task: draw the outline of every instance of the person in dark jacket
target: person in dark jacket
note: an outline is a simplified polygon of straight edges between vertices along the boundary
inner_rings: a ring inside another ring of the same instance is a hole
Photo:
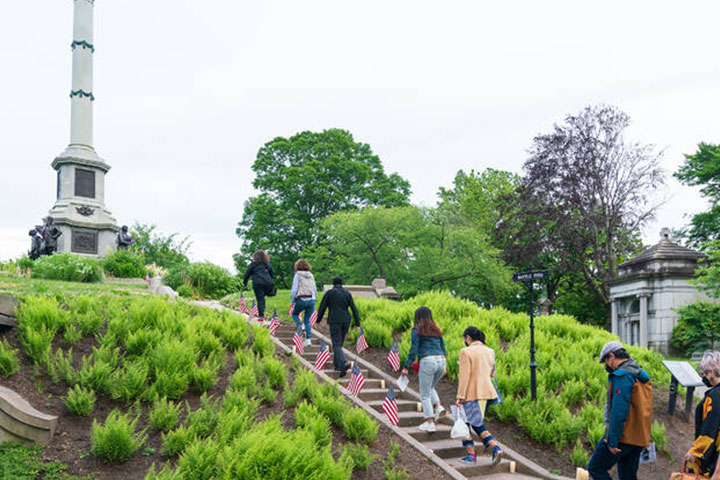
[[[606,430],[604,435],[597,445],[588,465],[589,475],[595,480],[612,480],[608,472],[617,463],[618,480],[636,480],[640,454],[644,447],[649,444],[650,432],[650,421],[630,424],[630,418],[641,418],[643,409],[652,412],[652,405],[641,405],[631,404],[631,396],[636,382],[649,383],[650,377],[636,361],[631,358],[621,343],[617,341],[610,341],[602,349],[600,355],[600,363],[604,363],[608,374],[608,394],[604,415]],[[639,438],[649,441],[637,440]]]
[[[275,289],[273,278],[273,269],[266,251],[258,250],[253,255],[253,260],[246,270],[243,279],[244,288],[247,288],[248,279],[252,278],[253,288],[257,304],[259,318],[263,320],[265,311],[265,296],[270,296],[274,295]]]
[[[720,478],[716,465],[718,458],[718,450],[720,446],[720,351],[706,351],[703,355],[699,364],[699,370],[703,383],[708,387],[702,402],[698,403],[695,415],[695,438],[689,450],[684,459],[682,470],[700,474],[706,476],[713,475],[712,479]]]
[[[442,332],[433,319],[431,311],[427,306],[417,308],[414,315],[414,326],[411,333],[411,348],[402,372],[403,376],[408,374],[408,367],[412,364],[416,357],[420,360],[418,373],[421,402],[423,410],[424,422],[418,427],[420,431],[432,432],[436,431],[435,421],[446,411],[441,405],[435,387],[446,371],[446,350]]]
[[[360,324],[359,319],[359,315],[351,293],[342,287],[342,278],[338,276],[333,279],[333,288],[326,292],[323,296],[318,312],[318,323],[322,321],[325,311],[329,309],[328,320],[334,355],[333,362],[335,370],[340,372],[340,377],[345,376],[346,372],[350,367],[345,358],[343,351],[343,344],[349,329],[351,317],[348,308],[352,311],[352,315],[354,319],[355,328],[359,328]]]

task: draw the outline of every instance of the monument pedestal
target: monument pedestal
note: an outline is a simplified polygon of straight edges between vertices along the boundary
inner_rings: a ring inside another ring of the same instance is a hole
[[[116,242],[117,222],[104,204],[104,176],[110,168],[96,153],[91,147],[72,145],[53,161],[52,165],[57,171],[57,201],[49,213],[63,234],[58,240],[58,251],[94,256],[103,256],[114,251]]]

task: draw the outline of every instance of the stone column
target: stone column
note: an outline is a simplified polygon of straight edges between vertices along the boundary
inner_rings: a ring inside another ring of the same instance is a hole
[[[613,298],[611,301],[611,331],[613,335],[619,335],[618,320],[617,299]]]
[[[648,297],[645,293],[639,297],[640,305],[640,311],[639,334],[639,346],[647,348],[648,346]]]
[[[93,142],[93,56],[94,52],[93,37],[93,16],[94,0],[74,0],[73,48],[71,102],[71,127],[70,146],[83,146],[92,148]]]

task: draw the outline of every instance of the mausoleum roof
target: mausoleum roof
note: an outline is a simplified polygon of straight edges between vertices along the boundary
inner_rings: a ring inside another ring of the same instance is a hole
[[[647,263],[656,260],[671,260],[680,259],[697,261],[705,256],[703,253],[680,245],[672,241],[668,238],[663,238],[659,243],[647,249],[635,257],[621,264],[619,268]]]

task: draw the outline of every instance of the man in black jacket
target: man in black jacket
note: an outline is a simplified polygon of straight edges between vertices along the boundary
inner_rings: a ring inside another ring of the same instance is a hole
[[[323,296],[318,312],[318,323],[322,320],[326,309],[329,309],[328,320],[334,355],[333,362],[335,370],[340,372],[340,377],[345,376],[346,372],[350,367],[345,358],[343,351],[343,344],[350,326],[351,317],[348,308],[352,309],[352,313],[354,320],[355,328],[359,328],[359,315],[350,292],[342,287],[342,278],[338,276],[333,279],[333,288],[326,292]]]

